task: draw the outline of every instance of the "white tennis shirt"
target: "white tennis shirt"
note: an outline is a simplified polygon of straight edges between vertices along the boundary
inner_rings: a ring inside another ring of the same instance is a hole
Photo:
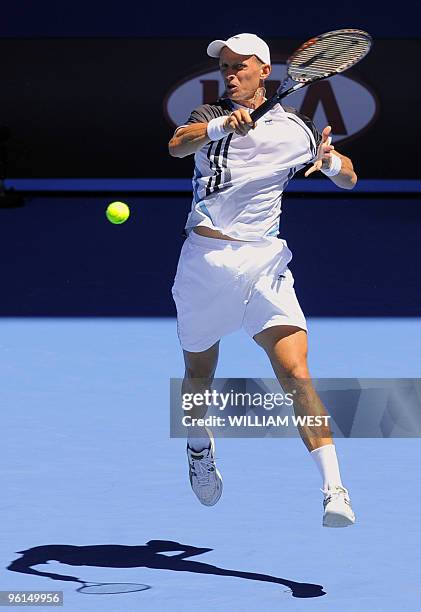
[[[287,109],[278,104],[274,108],[256,122],[256,127],[245,136],[230,134],[218,141],[213,141],[203,146],[194,156],[195,166],[192,182],[193,188],[192,206],[184,228],[188,234],[194,226],[206,226],[238,239],[250,241],[259,240],[267,236],[276,236],[279,231],[282,195],[289,181],[296,172],[315,158],[322,137],[310,119],[299,114],[293,109]],[[214,117],[228,115],[239,106],[226,98],[213,105],[202,105],[192,112],[186,124],[210,121]]]

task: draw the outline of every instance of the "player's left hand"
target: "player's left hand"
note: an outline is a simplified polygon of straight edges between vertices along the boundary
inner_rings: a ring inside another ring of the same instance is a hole
[[[305,173],[305,177],[307,177],[315,171],[319,171],[323,168],[327,169],[330,168],[332,160],[332,152],[335,147],[331,143],[331,126],[328,126],[323,129],[322,136],[322,140],[319,146],[316,159],[312,166]]]

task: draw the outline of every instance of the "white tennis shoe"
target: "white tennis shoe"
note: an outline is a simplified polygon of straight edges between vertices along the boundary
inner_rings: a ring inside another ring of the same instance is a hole
[[[322,491],[325,495],[323,504],[324,508],[323,525],[325,527],[346,527],[355,524],[355,516],[351,506],[348,490],[341,486],[335,486],[334,488]]]
[[[215,445],[213,436],[209,429],[207,431],[210,439],[209,446],[201,451],[194,451],[187,443],[187,454],[189,466],[189,476],[192,489],[201,503],[207,506],[212,506],[216,504],[221,497],[223,488],[222,477],[215,464]]]

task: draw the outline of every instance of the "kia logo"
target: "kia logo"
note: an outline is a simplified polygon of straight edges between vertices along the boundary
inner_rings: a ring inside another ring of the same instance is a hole
[[[376,119],[378,103],[375,94],[369,90],[367,86],[354,79],[342,74],[315,83],[296,92],[283,100],[283,105],[293,107],[303,114],[311,118],[320,130],[327,125],[332,125],[333,142],[340,142],[355,136],[367,128]],[[193,77],[178,84],[168,93],[164,105],[164,112],[169,122],[175,127],[184,123],[193,109],[202,104],[215,102],[224,92],[223,80],[218,69]],[[282,81],[286,73],[286,65],[282,63],[274,63],[270,77],[266,82],[267,98],[274,94]]]

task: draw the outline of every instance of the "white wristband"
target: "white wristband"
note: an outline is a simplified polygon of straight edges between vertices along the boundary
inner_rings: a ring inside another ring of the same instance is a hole
[[[338,175],[340,173],[342,166],[342,162],[341,158],[337,155],[333,154],[330,168],[326,169],[321,168],[321,172],[327,176],[330,177]]]
[[[210,140],[215,141],[219,140],[225,137],[227,134],[223,126],[228,116],[222,116],[210,120],[207,126],[207,133]]]

